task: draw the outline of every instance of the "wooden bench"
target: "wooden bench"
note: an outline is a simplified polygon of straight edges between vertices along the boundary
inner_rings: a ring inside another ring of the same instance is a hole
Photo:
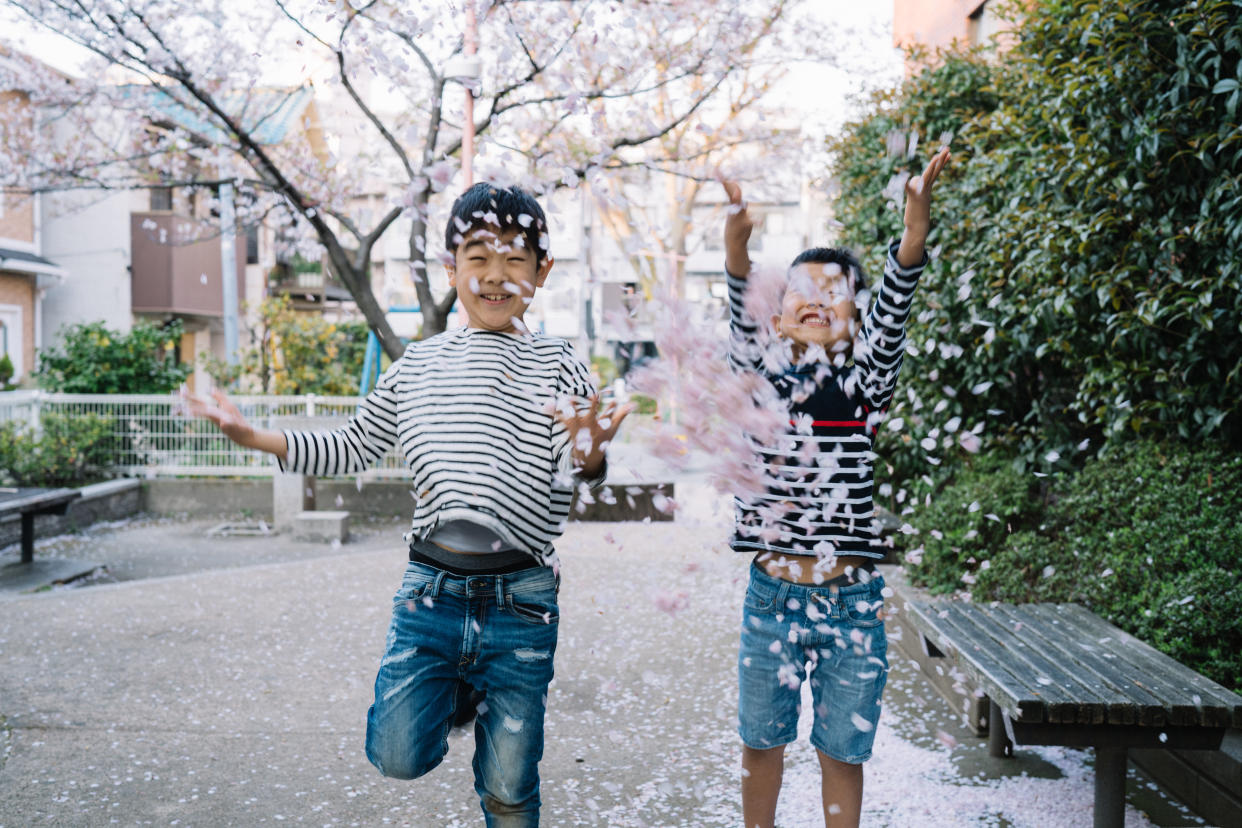
[[[34,539],[34,520],[37,514],[64,514],[71,503],[81,497],[80,491],[63,488],[56,489],[34,488],[2,488],[0,492],[0,519],[19,513],[22,521],[21,536],[21,563],[26,564],[33,563]]]
[[[1124,822],[1127,748],[1218,750],[1227,729],[1242,727],[1242,697],[1211,681],[1075,604],[986,604],[911,601],[906,604],[907,618],[920,634],[926,655],[955,657],[961,670],[987,694],[989,747],[992,756],[1012,756],[1012,745],[1057,745],[1095,749],[1094,825],[1098,828],[1119,828]]]

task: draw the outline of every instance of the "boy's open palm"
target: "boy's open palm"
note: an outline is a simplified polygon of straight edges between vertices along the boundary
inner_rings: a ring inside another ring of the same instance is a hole
[[[905,185],[905,225],[910,228],[923,229],[930,227],[930,215],[931,193],[936,180],[950,159],[950,150],[943,146],[936,155],[931,158],[922,174],[908,178]]]
[[[567,430],[576,466],[593,473],[597,465],[602,462],[606,446],[612,441],[622,422],[636,407],[633,403],[618,404],[615,400],[600,409],[598,394],[588,399],[587,405],[579,407],[572,404],[558,405],[553,415]]]
[[[188,411],[193,416],[205,418],[216,424],[225,436],[237,443],[247,445],[253,441],[254,429],[245,419],[243,415],[221,390],[215,388],[211,395],[214,401],[214,405],[199,396],[183,392]]]

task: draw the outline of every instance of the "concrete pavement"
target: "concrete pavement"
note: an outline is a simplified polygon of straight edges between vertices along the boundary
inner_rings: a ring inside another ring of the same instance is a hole
[[[0,603],[1,712],[4,716],[5,760],[0,775],[0,823],[5,825],[134,823],[248,825],[285,821],[331,824],[438,826],[476,823],[478,814],[469,767],[473,736],[459,735],[445,765],[415,784],[384,780],[366,763],[361,751],[362,727],[394,589],[404,566],[399,543],[393,548],[31,595]],[[732,583],[706,583],[705,569],[687,574],[681,587],[696,592],[695,610],[673,617],[654,611],[651,596],[665,587],[664,578],[704,555],[687,530],[630,532],[622,550],[602,538],[625,532],[625,528],[581,525],[564,544],[563,622],[545,760],[547,825],[597,824],[652,777],[653,759],[671,770],[658,797],[672,813],[694,814],[705,776],[732,782],[732,769],[716,768],[715,751],[704,754],[704,743],[732,744],[729,729],[703,726],[729,717],[731,694]]]
[[[198,524],[151,520],[49,545],[47,553],[148,562],[129,571],[143,579],[0,599],[0,828],[34,825],[407,825],[422,828],[481,825],[470,769],[473,735],[455,734],[446,763],[419,781],[382,779],[362,756],[364,719],[395,589],[405,563],[396,520],[337,549],[250,538],[206,539]],[[550,698],[543,774],[545,826],[735,826],[740,820],[735,684],[736,634],[747,559],[725,549],[726,522],[688,520],[674,524],[572,524],[559,546],[563,563],[561,635]],[[1072,813],[1089,821],[1090,774],[1079,752],[1049,749],[998,766],[896,654],[869,779],[865,825],[1047,824],[1048,813]],[[789,828],[821,824],[815,756],[804,740],[790,749],[779,823]],[[688,514],[711,514],[713,503],[687,503]],[[155,568],[161,558],[177,562],[185,575]],[[1160,824],[1195,824],[1174,810]],[[1132,825],[1152,824],[1132,810]]]

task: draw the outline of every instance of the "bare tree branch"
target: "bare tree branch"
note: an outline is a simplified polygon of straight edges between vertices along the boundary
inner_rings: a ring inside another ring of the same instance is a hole
[[[413,179],[416,174],[411,164],[406,151],[370,108],[364,102],[355,89],[347,74],[345,52],[343,46],[346,35],[350,25],[359,15],[355,15],[342,27],[338,47],[334,49],[339,69],[339,76],[345,89],[355,104],[363,114],[377,130],[399,159],[409,178]]]

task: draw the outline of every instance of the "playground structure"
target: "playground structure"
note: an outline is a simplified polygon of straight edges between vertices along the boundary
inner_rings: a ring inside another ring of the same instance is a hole
[[[372,329],[368,335],[362,370],[359,385],[359,396],[364,398],[374,386],[380,374],[380,357],[381,351],[376,333]],[[388,308],[386,313],[420,313],[420,305],[395,305]],[[455,303],[450,313],[456,308]],[[404,344],[408,340],[402,340]]]

